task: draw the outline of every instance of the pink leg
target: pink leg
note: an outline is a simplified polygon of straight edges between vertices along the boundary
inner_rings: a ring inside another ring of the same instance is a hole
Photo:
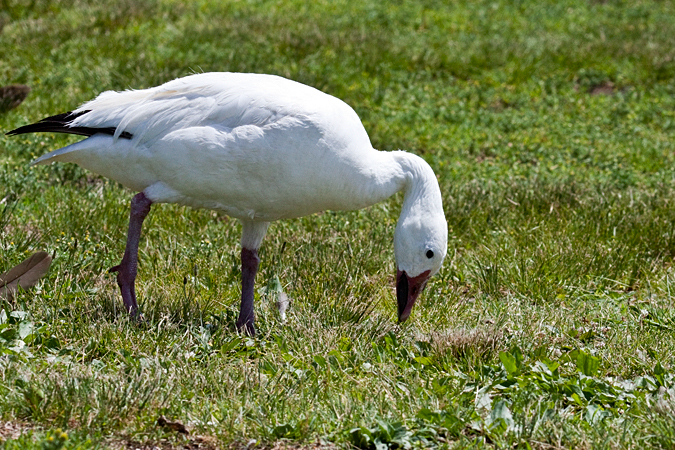
[[[125,307],[130,316],[136,318],[138,313],[138,308],[135,291],[135,281],[137,273],[138,259],[138,250],[142,224],[150,209],[152,201],[142,192],[133,197],[131,203],[129,227],[125,252],[122,260],[120,264],[109,269],[109,272],[117,272],[117,282],[120,288]]]
[[[254,308],[254,284],[259,262],[259,258],[256,250],[250,250],[246,248],[242,248],[241,256],[242,266],[242,292],[240,314],[237,323],[237,328],[242,332],[254,336],[256,331],[254,324],[255,319]]]

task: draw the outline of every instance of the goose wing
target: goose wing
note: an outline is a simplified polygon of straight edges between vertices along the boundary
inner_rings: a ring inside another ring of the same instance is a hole
[[[230,129],[245,125],[263,126],[289,116],[304,117],[320,113],[320,107],[328,102],[332,104],[337,99],[308,86],[272,75],[227,73],[208,73],[194,75],[172,81],[157,87],[138,91],[130,90],[121,92],[107,91],[72,112],[76,115],[69,126],[75,129],[90,129],[113,130],[113,139],[132,135],[139,144],[150,145],[158,138],[176,130],[194,127],[209,126]]]

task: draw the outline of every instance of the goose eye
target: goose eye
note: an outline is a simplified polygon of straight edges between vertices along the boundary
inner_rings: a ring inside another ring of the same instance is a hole
[[[431,259],[432,257],[433,259],[434,254],[435,253],[431,250],[427,250],[426,254],[427,258]]]

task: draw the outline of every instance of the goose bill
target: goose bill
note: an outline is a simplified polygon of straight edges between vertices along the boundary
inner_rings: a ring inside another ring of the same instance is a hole
[[[423,291],[430,276],[430,271],[426,271],[415,277],[410,277],[403,271],[398,270],[396,280],[398,310],[398,318],[400,323],[401,323],[407,320],[420,293]]]

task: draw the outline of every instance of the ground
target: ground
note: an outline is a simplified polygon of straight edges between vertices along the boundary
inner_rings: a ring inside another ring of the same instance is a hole
[[[9,1],[0,2],[0,86],[23,85],[31,88],[23,102],[0,114],[0,129],[5,131],[70,110],[105,90],[149,87],[193,72],[228,71],[273,73],[306,83],[347,101],[360,115],[376,149],[405,149],[426,158],[438,177],[449,228],[448,256],[404,325],[397,324],[392,240],[402,196],[361,211],[333,212],[273,224],[262,247],[256,306],[259,334],[252,339],[235,331],[240,291],[239,223],[211,212],[168,205],[154,206],[144,225],[137,290],[145,321],[139,324],[126,318],[113,274],[106,273],[123,255],[131,191],[71,164],[29,167],[30,160],[79,138],[42,134],[0,138],[0,273],[41,250],[54,257],[49,271],[36,285],[0,303],[0,436],[2,449],[193,448],[315,448],[669,448],[675,445],[673,262],[675,251],[675,5],[670,1],[593,1],[361,2],[116,0],[111,2]],[[276,276],[291,299],[286,322],[281,321],[265,285]],[[158,418],[186,425],[190,436],[157,425]]]

